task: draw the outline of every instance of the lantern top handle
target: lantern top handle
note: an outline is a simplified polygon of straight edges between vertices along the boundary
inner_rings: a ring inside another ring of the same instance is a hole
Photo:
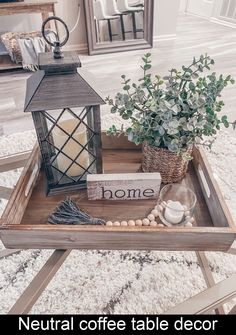
[[[58,59],[63,58],[63,55],[61,51],[61,47],[65,45],[67,42],[69,38],[69,30],[65,22],[60,18],[56,16],[51,16],[44,21],[42,25],[42,35],[45,40],[50,46],[54,48],[53,51],[53,55],[55,59]],[[63,24],[66,33],[65,36],[64,40],[61,42],[60,42],[58,34],[56,34],[57,38],[57,40],[53,42],[50,41],[47,36],[46,31],[46,26],[48,22],[53,21],[58,21]]]

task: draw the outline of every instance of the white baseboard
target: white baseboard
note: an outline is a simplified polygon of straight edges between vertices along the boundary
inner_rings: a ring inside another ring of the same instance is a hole
[[[182,14],[181,12],[180,15],[192,16],[197,18],[201,18],[206,20],[209,21],[209,17],[202,15],[189,12],[185,12]]]
[[[158,35],[154,36],[153,41],[154,42],[156,42],[168,40],[172,40],[176,39],[177,34],[176,36],[176,34],[172,34],[166,35],[162,34],[164,35]]]
[[[185,12],[185,15],[192,16],[204,19],[210,22],[216,23],[217,24],[222,25],[233,28],[236,28],[236,23],[235,23],[221,19],[213,17],[208,17],[204,16],[191,13]]]
[[[210,22],[216,23],[222,25],[233,28],[236,28],[236,23],[231,22],[224,20],[211,17],[210,20]]]
[[[88,48],[87,44],[83,43],[85,44],[77,44],[65,46],[63,49],[65,51],[77,51],[81,53],[86,53],[88,52]]]
[[[68,45],[64,47],[63,48],[64,51],[77,51],[81,53],[88,53],[88,48],[87,44],[76,44],[72,45]],[[155,42],[164,41],[172,40],[176,39],[176,34],[171,34],[167,35],[160,35],[154,36],[153,40],[154,44]]]

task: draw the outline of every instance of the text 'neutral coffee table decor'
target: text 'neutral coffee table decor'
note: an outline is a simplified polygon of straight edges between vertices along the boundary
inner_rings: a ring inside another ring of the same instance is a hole
[[[78,56],[75,52],[67,52],[61,53],[60,46],[64,45],[69,37],[68,29],[65,24],[61,19],[56,18],[65,25],[67,34],[64,42],[55,42],[52,46],[54,49],[54,53],[43,53],[39,54],[39,70],[28,79],[26,97],[25,112],[31,112],[33,119],[39,143],[46,179],[46,193],[49,195],[62,193],[86,187],[86,177],[88,173],[102,173],[101,138],[100,107],[104,102],[100,95],[95,91],[86,71],[79,69],[80,63]],[[50,19],[55,20],[54,16],[43,23],[43,35],[47,42],[51,44],[45,35],[45,27]]]
[[[203,77],[202,71],[210,70],[215,61],[207,55],[194,58],[191,64],[187,66],[182,66],[182,70],[171,69],[166,77],[162,78],[158,75],[154,76],[149,71],[151,67],[151,54],[149,53],[143,56],[142,74],[138,83],[133,83],[126,76],[122,74],[123,93],[117,93],[114,99],[109,97],[106,99],[111,108],[111,113],[118,113],[127,123],[119,130],[114,124],[109,130],[109,135],[125,134],[132,143],[143,145],[142,168],[143,172],[160,172],[164,183],[180,182],[186,174],[189,162],[192,158],[193,146],[197,143],[202,142],[205,137],[215,135],[222,125],[229,128],[230,124],[226,115],[218,115],[225,103],[220,99],[221,93],[227,85],[235,82],[230,75],[224,77],[223,75],[217,76],[215,72]],[[210,142],[204,144],[210,147]],[[235,127],[235,122],[231,124]]]

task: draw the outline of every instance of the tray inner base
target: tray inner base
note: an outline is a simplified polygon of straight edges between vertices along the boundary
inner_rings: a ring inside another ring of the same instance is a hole
[[[98,217],[107,220],[117,221],[143,218],[147,216],[156,204],[157,200],[117,201],[87,201],[87,192],[86,190],[67,195],[77,200],[79,207],[94,217]],[[53,211],[61,201],[65,200],[66,195],[55,196],[46,198],[44,190],[44,186],[43,173],[40,173],[37,184],[34,189],[23,217],[21,223],[25,225],[43,225],[47,224],[47,218]],[[141,154],[139,151],[131,150],[104,150],[103,154],[104,164],[104,171],[107,173],[121,173],[136,172],[140,170]],[[203,227],[214,227],[209,211],[207,206],[195,171],[192,163],[190,163],[187,175],[182,182],[185,185],[190,187],[195,192],[198,201],[195,210],[195,216],[196,226]]]

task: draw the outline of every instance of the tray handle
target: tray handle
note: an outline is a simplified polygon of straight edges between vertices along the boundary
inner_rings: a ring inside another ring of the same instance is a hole
[[[29,197],[28,196],[33,187],[35,182],[36,182],[39,172],[40,168],[39,169],[39,165],[40,164],[36,163],[32,171],[31,175],[25,188],[25,197]]]
[[[199,178],[201,179],[203,187],[205,191],[205,193],[208,199],[209,198],[210,200],[211,195],[211,191],[206,178],[203,170],[200,164],[198,164],[198,168]]]
[[[194,155],[193,164],[199,180],[205,200],[209,210],[213,223],[215,227],[234,227],[233,219],[228,209],[218,185],[213,175],[213,172],[209,164],[205,153],[202,148],[195,148],[193,155]]]

